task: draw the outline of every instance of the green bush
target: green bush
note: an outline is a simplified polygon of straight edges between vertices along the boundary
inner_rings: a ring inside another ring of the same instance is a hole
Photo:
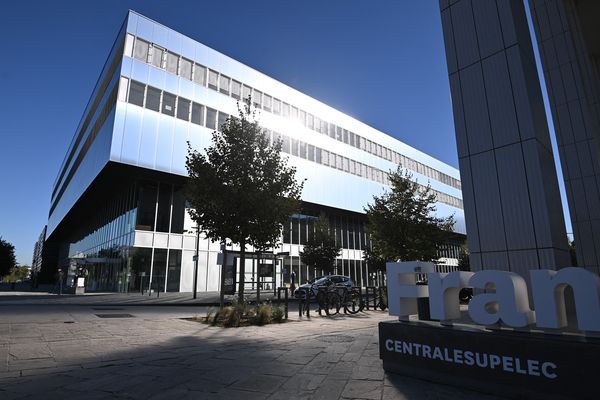
[[[254,323],[258,325],[264,325],[270,323],[272,318],[272,309],[271,305],[267,304],[262,304],[256,307],[256,314],[254,317]]]
[[[272,320],[275,322],[280,323],[283,321],[284,315],[284,311],[283,307],[275,306],[272,309]]]

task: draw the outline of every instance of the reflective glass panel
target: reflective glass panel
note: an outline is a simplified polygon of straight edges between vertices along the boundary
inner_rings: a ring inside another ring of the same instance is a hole
[[[152,50],[152,65],[161,68],[163,67],[163,62],[164,50],[156,46],[154,46]]]
[[[194,82],[200,85],[205,86],[206,84],[206,69],[203,65],[195,64],[194,71]]]
[[[172,94],[165,92],[163,94],[162,113],[163,113],[167,115],[174,116],[175,114],[175,103],[176,97]]]
[[[139,38],[136,38],[134,47],[133,56],[137,59],[144,62],[144,63],[147,62],[148,53],[149,47],[149,43]]]
[[[145,85],[137,81],[132,80],[130,83],[130,87],[129,91],[128,102],[139,106],[143,106],[144,102],[144,97]]]
[[[160,111],[161,90],[158,89],[150,86],[147,87],[146,100],[146,104],[145,102],[146,108],[147,108],[154,111]]]
[[[204,125],[204,106],[200,104],[196,103],[192,103],[192,114],[191,121],[192,123],[200,125]]]
[[[190,100],[188,100],[180,97],[178,98],[177,111],[177,118],[187,121],[189,121],[190,105]]]

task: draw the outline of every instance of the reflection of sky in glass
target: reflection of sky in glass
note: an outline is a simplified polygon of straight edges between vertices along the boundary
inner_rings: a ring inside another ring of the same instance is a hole
[[[531,0],[525,0],[526,4],[525,8],[533,45],[538,74],[541,84],[541,88],[545,111],[549,129],[556,170],[563,208],[563,212],[565,220],[567,234],[572,241],[573,239],[573,235],[568,203],[567,204],[566,191],[559,156],[553,121],[548,96],[543,70],[539,53],[539,50],[531,17],[530,9],[528,3]]]

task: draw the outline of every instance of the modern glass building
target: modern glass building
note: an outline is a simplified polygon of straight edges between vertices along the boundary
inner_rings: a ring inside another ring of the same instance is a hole
[[[277,259],[270,285],[278,286],[288,281],[293,270],[300,282],[313,277],[315,273],[300,262],[299,252],[311,233],[313,221],[323,211],[329,216],[337,241],[344,248],[336,266],[338,273],[352,276],[359,285],[373,284],[376,275],[362,260],[362,249],[369,245],[369,239],[363,228],[365,205],[387,187],[387,172],[401,165],[409,169],[421,184],[430,184],[437,195],[437,213],[442,216],[455,215],[458,244],[465,231],[459,171],[413,148],[239,62],[141,15],[130,11],[116,39],[56,178],[53,190],[43,255],[42,276],[50,280],[58,267],[67,268],[71,279],[82,266],[88,271],[87,289],[127,292],[150,288],[163,291],[192,291],[196,234],[194,224],[188,216],[182,188],[186,178],[185,159],[187,142],[199,150],[209,147],[212,132],[237,110],[237,101],[251,95],[261,124],[271,141],[282,140],[282,151],[296,169],[298,179],[305,179],[302,213],[290,217],[282,233],[282,245],[275,251],[286,253]],[[220,278],[219,254],[222,246],[201,237],[198,250],[198,290],[218,290]],[[442,265],[454,265],[458,252],[456,244],[450,243],[440,251]],[[249,287],[256,281],[257,262],[250,257],[246,268]]]

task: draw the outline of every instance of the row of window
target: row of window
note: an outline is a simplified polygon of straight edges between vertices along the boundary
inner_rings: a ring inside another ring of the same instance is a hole
[[[91,127],[87,137],[75,159],[71,168],[51,205],[50,214],[52,214],[74,175],[77,171],[79,166],[83,160],[95,139],[103,128],[106,129],[105,122],[109,115],[113,111],[117,98],[117,94],[119,89],[118,85],[114,84],[105,102],[96,119]],[[68,163],[66,163],[64,168],[67,167]],[[63,172],[67,170],[65,168]]]
[[[125,55],[129,56],[187,79],[196,83],[237,99],[252,97],[252,101],[255,107],[274,114],[297,121],[302,125],[310,129],[389,161],[456,188],[461,189],[460,180],[452,177],[411,158],[326,121],[314,115],[220,73],[147,41],[128,34],[125,46]]]
[[[123,101],[158,112],[211,129],[218,129],[229,119],[230,115],[184,98],[125,77],[121,77],[119,98]],[[271,145],[278,141],[282,144],[282,152],[355,175],[384,184],[390,185],[388,173],[384,171],[310,144],[264,128],[264,133],[268,136]],[[458,208],[462,208],[462,200],[434,190],[438,197],[438,201],[451,205]]]
[[[59,176],[55,183],[52,194],[52,199],[54,199],[57,191],[68,168],[76,152],[79,148],[79,145],[93,118],[96,114],[99,105],[102,100],[118,66],[120,65],[119,61],[120,61],[119,57],[115,57],[112,62],[99,87],[94,98],[89,107],[85,108],[89,110],[86,115],[74,141],[70,148],[66,160],[62,166]]]

